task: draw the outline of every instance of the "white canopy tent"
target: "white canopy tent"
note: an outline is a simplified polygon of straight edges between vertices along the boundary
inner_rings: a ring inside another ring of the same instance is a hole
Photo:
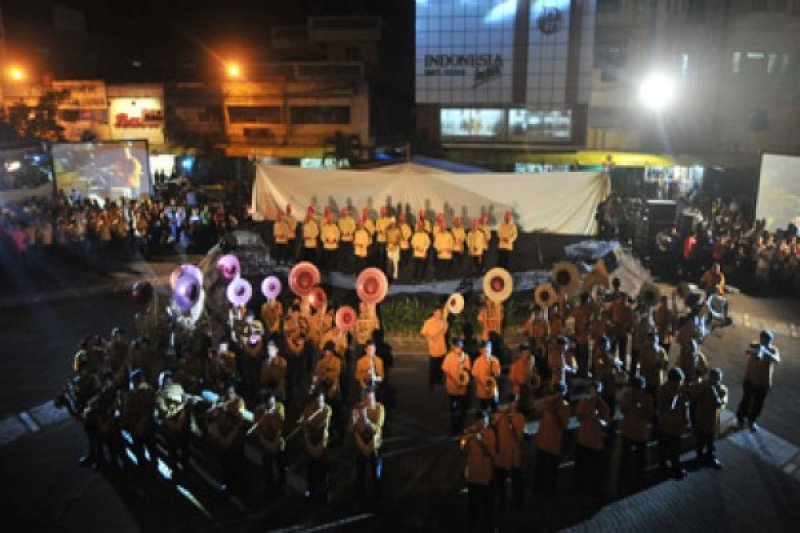
[[[290,203],[296,216],[301,219],[309,205],[314,205],[319,213],[326,206],[331,206],[335,211],[344,206],[357,210],[353,215],[358,217],[363,207],[368,207],[373,217],[383,204],[415,213],[422,208],[429,214],[443,212],[449,222],[456,215],[461,215],[467,226],[469,218],[488,213],[492,224],[501,221],[505,211],[512,210],[521,230],[560,234],[589,235],[595,232],[595,215],[598,203],[604,200],[610,192],[610,182],[606,174],[591,172],[525,174],[505,173],[456,174],[412,163],[405,163],[376,169],[362,170],[329,170],[258,164],[252,194],[252,213],[255,220],[274,220],[278,208],[283,210]]]

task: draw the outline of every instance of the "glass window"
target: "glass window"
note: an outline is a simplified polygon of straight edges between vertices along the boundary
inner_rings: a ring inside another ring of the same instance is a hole
[[[735,75],[736,74],[740,73],[741,69],[741,52],[734,52],[733,54],[732,71]]]
[[[511,109],[508,113],[508,121],[509,137],[516,139],[539,139],[552,140],[556,139],[567,140],[571,138],[571,110],[553,110],[545,111],[522,109]]]
[[[290,108],[291,123],[295,124],[350,124],[350,106],[299,106]]]
[[[686,79],[688,75],[690,59],[689,54],[683,53],[681,59],[681,75],[683,79]]]
[[[768,57],[767,70],[768,75],[774,75],[776,72],[778,64],[778,53],[770,53]]]
[[[281,108],[277,106],[228,106],[228,112],[231,123],[254,123],[277,124],[282,123],[281,116]]]

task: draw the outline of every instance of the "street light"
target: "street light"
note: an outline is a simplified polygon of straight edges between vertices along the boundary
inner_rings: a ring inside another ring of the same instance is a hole
[[[676,88],[676,82],[670,77],[664,74],[658,73],[652,73],[647,76],[640,85],[639,92],[639,98],[641,103],[646,107],[657,112],[662,110],[671,103],[674,97]]]
[[[8,76],[11,81],[18,82],[24,81],[26,77],[26,73],[24,69],[18,66],[12,66],[8,68],[7,73]]]
[[[229,63],[226,67],[226,72],[229,77],[234,78],[240,78],[242,75],[242,70],[240,65],[236,63]]]

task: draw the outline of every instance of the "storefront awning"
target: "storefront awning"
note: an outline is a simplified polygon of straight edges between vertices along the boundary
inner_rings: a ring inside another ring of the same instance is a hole
[[[583,167],[604,166],[610,154],[612,162],[618,167],[664,167],[673,166],[677,163],[671,157],[654,154],[626,152],[587,150],[582,150],[576,152],[525,154],[520,162],[533,162],[545,164],[564,165],[575,165]]]
[[[265,158],[269,157],[276,158],[294,159],[311,158],[322,158],[325,152],[324,147],[294,146],[274,146],[256,147],[241,145],[234,145],[225,147],[225,152],[228,157],[246,157]]]

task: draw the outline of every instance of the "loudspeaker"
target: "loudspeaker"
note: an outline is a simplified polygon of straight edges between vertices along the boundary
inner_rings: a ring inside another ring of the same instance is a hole
[[[660,225],[665,224],[670,225],[675,222],[677,213],[677,205],[675,201],[669,200],[648,200],[646,203],[646,215],[648,220],[651,225]]]

